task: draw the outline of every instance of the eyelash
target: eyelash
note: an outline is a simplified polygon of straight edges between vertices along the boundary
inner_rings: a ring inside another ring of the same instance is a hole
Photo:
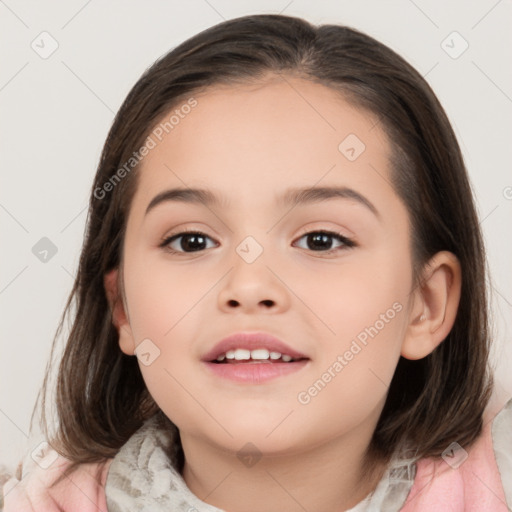
[[[304,231],[299,237],[299,240],[305,236],[313,234],[323,234],[334,238],[343,244],[342,246],[324,251],[311,251],[321,253],[324,255],[330,255],[341,250],[345,250],[358,246],[354,241],[339,233],[332,231],[319,229],[319,230]],[[164,239],[159,246],[159,247],[172,254],[177,254],[182,255],[187,254],[191,254],[204,251],[205,249],[194,251],[177,251],[170,248],[169,244],[174,241],[186,235],[198,235],[205,238],[210,238],[209,236],[199,231],[192,229],[184,229],[178,233],[172,234]]]

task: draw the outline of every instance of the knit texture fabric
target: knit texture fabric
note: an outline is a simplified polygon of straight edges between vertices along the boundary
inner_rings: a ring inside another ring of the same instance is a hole
[[[113,458],[102,464],[82,464],[77,471],[51,489],[50,485],[61,473],[70,462],[49,449],[37,463],[29,455],[24,459],[21,479],[11,478],[3,484],[4,512],[226,512],[202,501],[191,492],[175,465],[174,442],[175,431],[169,431],[158,415],[146,421]],[[373,492],[348,512],[473,512],[508,512],[512,507],[512,398],[496,417],[485,425],[482,434],[466,453],[457,444],[447,450],[442,459],[393,460]]]

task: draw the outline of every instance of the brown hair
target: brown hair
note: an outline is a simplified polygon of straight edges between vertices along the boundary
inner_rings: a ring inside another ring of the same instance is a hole
[[[45,406],[53,357],[56,351],[55,339],[43,386],[41,426],[54,447],[75,464],[110,459],[149,416],[163,415],[146,389],[136,358],[122,354],[104,288],[103,275],[120,265],[127,216],[137,183],[137,165],[110,192],[99,197],[98,192],[144,142],[159,119],[182,101],[216,84],[232,85],[255,82],[268,75],[291,74],[319,83],[339,92],[354,105],[376,114],[392,144],[393,185],[409,211],[413,233],[411,242],[415,278],[419,283],[420,269],[437,251],[448,250],[458,257],[462,271],[462,287],[458,314],[449,336],[428,356],[420,360],[399,360],[383,410],[366,455],[387,461],[398,448],[413,447],[415,457],[438,456],[454,440],[467,448],[481,432],[483,411],[490,396],[492,378],[488,368],[489,337],[484,247],[470,187],[459,145],[442,106],[423,77],[393,50],[355,29],[337,25],[315,26],[299,18],[280,15],[251,15],[223,22],[192,37],[155,62],[132,88],[117,114],[104,146],[90,197],[87,228],[76,279],[55,337],[75,305],[72,327],[59,366],[56,390],[56,405],[59,424],[54,437],[49,437]],[[182,470],[183,456],[177,435],[174,463]]]

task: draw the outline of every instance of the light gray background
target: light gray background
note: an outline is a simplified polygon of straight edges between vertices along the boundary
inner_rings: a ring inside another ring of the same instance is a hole
[[[301,16],[315,23],[341,23],[360,29],[395,49],[425,76],[443,104],[457,133],[475,190],[493,281],[493,311],[496,334],[497,396],[512,395],[511,348],[512,275],[510,268],[512,257],[511,229],[512,211],[512,126],[512,5],[510,0],[450,1],[417,0],[369,1],[239,1],[215,0],[167,1],[32,1],[0,0],[0,59],[1,153],[0,224],[1,228],[0,305],[0,462],[12,468],[20,457],[38,443],[28,436],[29,417],[41,383],[51,343],[76,270],[86,217],[88,196],[103,143],[115,113],[138,77],[154,60],[193,34],[221,21],[246,14],[269,12]],[[44,264],[32,252],[33,245],[46,236],[57,246],[58,253]],[[50,39],[42,40],[44,30],[58,42],[58,49],[45,60],[31,46],[50,48]],[[457,58],[451,58],[463,48],[464,41],[451,35],[456,30],[470,46]]]

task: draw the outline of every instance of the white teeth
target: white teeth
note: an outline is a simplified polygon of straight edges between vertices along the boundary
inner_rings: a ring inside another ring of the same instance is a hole
[[[236,349],[234,355],[235,359],[238,360],[247,360],[251,358],[251,351],[244,349]]]
[[[289,355],[285,354],[284,355],[279,352],[270,352],[264,348],[252,350],[238,348],[238,349],[228,351],[224,354],[219,355],[216,359],[216,361],[221,362],[225,360],[250,360],[248,359],[257,360],[277,360],[282,359],[283,362],[289,362],[294,359]]]
[[[270,355],[268,350],[264,349],[257,349],[251,351],[251,359],[264,360],[269,359]]]

